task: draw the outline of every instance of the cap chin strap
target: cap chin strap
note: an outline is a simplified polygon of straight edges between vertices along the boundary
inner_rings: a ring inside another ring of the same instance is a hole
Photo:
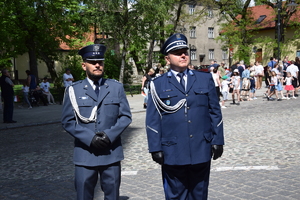
[[[162,119],[161,109],[163,112],[170,113],[174,113],[178,111],[186,102],[186,99],[182,99],[175,104],[174,106],[169,106],[167,105],[162,101],[161,100],[157,94],[156,89],[155,91],[155,86],[153,82],[152,80],[150,83],[150,91],[152,95],[152,99],[156,108],[158,112]]]
[[[92,109],[91,116],[88,118],[85,117],[81,115],[79,109],[76,99],[75,93],[73,87],[74,86],[69,86],[69,92],[70,100],[76,116],[83,122],[85,123],[96,122],[97,116],[97,106],[96,106]]]

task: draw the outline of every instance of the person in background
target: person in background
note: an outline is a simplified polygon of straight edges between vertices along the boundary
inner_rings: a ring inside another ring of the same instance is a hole
[[[292,77],[290,72],[287,72],[287,76],[285,77],[284,81],[286,84],[284,89],[286,90],[286,98],[287,100],[291,99],[289,97],[289,92],[292,91],[292,97],[293,99],[297,99],[294,95],[294,88],[292,84],[292,81],[293,77]]]
[[[290,65],[290,60],[289,62],[288,56],[285,56],[284,60],[282,61],[283,65],[283,70],[282,68],[283,74],[283,78],[287,77],[286,76],[286,70],[289,65]]]
[[[73,83],[74,79],[72,73],[71,75],[71,71],[70,69],[66,69],[64,75],[63,73],[63,78],[64,86],[65,88],[69,86]]]
[[[235,69],[233,72],[233,74],[231,78],[232,86],[233,84],[232,100],[233,102],[230,104],[236,105],[240,105],[240,84],[241,80],[238,69]],[[237,96],[237,104],[235,101],[235,93]]]
[[[271,71],[273,69],[276,62],[276,58],[272,57],[270,57],[270,60],[267,65],[270,69],[271,67]]]
[[[256,89],[261,89],[262,85],[262,79],[264,76],[264,69],[262,65],[257,60],[255,63],[256,82]]]
[[[228,99],[229,88],[229,84],[232,82],[228,81],[228,78],[225,74],[222,78],[221,87],[221,91],[223,100],[222,103],[223,101],[221,108],[228,108],[225,105],[225,103]]]
[[[23,95],[23,103],[25,104],[27,103],[28,105],[28,109],[31,109],[32,107],[31,103],[30,105],[29,96],[29,88],[26,81],[23,83],[22,89]]]
[[[255,89],[256,91],[255,86],[255,72],[251,72],[250,75],[250,80],[249,78],[250,82],[250,88],[249,101],[257,99],[255,93]]]
[[[142,79],[142,85],[141,90],[144,91],[145,96],[144,97],[144,101],[143,108],[145,109],[147,108],[148,94],[150,81],[151,81],[155,72],[152,68],[148,71],[149,72],[145,74]]]
[[[157,76],[155,77],[158,77],[165,73],[165,69],[161,67],[159,70],[159,73],[155,75]]]
[[[219,74],[220,74],[220,78],[221,78],[226,75],[225,68],[225,63],[223,60],[218,68]]]
[[[295,97],[298,97],[297,91],[298,89],[298,78],[299,70],[297,66],[295,64],[295,60],[294,62],[293,60],[289,62],[292,63],[288,66],[286,72],[290,72],[292,77],[293,77],[292,82],[292,84],[294,88],[294,93]]]
[[[165,55],[165,60],[170,63],[170,70],[161,76],[151,81],[146,116],[146,130],[147,134],[149,151],[154,161],[161,165],[164,189],[166,199],[194,200],[207,199],[211,161],[211,158],[216,159],[222,156],[224,141],[222,114],[216,91],[214,82],[211,74],[194,70],[188,70],[189,57],[187,39],[183,34],[177,33],[166,40],[160,52]]]
[[[117,200],[120,198],[119,191],[121,180],[121,162],[124,158],[123,150],[121,140],[121,135],[132,121],[130,109],[123,86],[124,85],[115,80],[104,78],[104,55],[107,47],[102,44],[94,44],[83,47],[79,50],[78,54],[82,56],[83,61],[81,66],[86,73],[86,79],[78,81],[67,87],[65,91],[62,112],[62,127],[75,139],[74,146],[74,154],[73,159],[75,166],[75,186],[77,194],[77,200],[93,200],[95,188],[100,175],[100,185],[104,195],[104,200]]]
[[[27,85],[29,86],[29,90],[32,91],[34,91],[37,87],[37,78],[32,74],[31,73],[29,70],[24,71],[26,72],[27,76]]]
[[[216,68],[212,68],[212,72],[211,70],[212,75],[215,85],[217,95],[219,99],[220,102],[220,98],[222,94],[221,93],[221,85],[220,76],[218,72],[218,67]],[[222,98],[220,105],[223,107],[221,108],[226,108],[224,104],[224,102]]]
[[[50,105],[55,104],[56,104],[53,96],[50,91],[50,82],[49,84],[48,80],[46,76],[43,80],[44,81],[40,84],[41,90],[42,88],[43,93],[47,98],[48,102]],[[52,104],[51,102],[52,100]]]
[[[245,100],[249,101],[249,97],[250,83],[250,73],[249,69],[250,67],[251,66],[247,65],[246,64],[245,69],[242,73],[242,77],[241,81],[242,79],[241,95],[241,101],[243,101],[243,99],[247,99]]]
[[[295,57],[295,61],[294,66],[295,64],[298,68],[298,75],[297,80],[298,78],[298,84],[296,90],[299,90],[300,86],[299,82],[300,80],[300,72],[299,74],[300,68],[300,61],[299,57]],[[297,91],[296,92],[297,94]]]
[[[271,86],[270,91],[270,92],[267,97],[268,102],[270,100],[275,100],[272,97],[273,94],[274,96],[274,93],[277,99],[277,101],[281,101],[281,100],[278,96],[277,86],[278,84],[278,80],[277,75],[275,71],[271,71],[271,81],[269,85]]]
[[[0,78],[1,94],[3,101],[4,104],[3,109],[3,122],[6,123],[15,123],[18,121],[13,120],[14,101],[14,91],[13,89],[14,85],[10,77],[10,74],[8,70],[7,69],[3,69],[2,71],[2,75]]]

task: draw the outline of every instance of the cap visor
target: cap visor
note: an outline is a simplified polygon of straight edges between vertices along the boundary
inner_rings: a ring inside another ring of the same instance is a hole
[[[105,60],[104,58],[87,58],[84,60],[92,61]]]
[[[184,45],[186,46],[179,46],[175,48],[174,48],[167,52],[168,53],[170,53],[177,50],[182,49],[189,49],[188,46]]]

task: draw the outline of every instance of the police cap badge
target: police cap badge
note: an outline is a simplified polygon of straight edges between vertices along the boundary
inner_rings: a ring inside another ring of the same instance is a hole
[[[78,51],[78,54],[81,55],[83,60],[104,60],[104,55],[107,47],[102,44],[92,44],[94,45],[89,45],[82,48]]]
[[[187,39],[185,35],[178,33],[176,33],[169,37],[165,42],[162,48],[161,49],[161,53],[165,55],[167,55],[169,52],[180,49],[189,49],[187,43]]]

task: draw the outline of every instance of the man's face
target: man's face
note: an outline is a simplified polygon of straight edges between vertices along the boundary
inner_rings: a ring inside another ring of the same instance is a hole
[[[165,61],[166,59],[167,63],[171,63],[170,64],[171,69],[180,72],[182,72],[187,69],[189,63],[190,57],[188,53],[188,49],[181,49],[170,52],[166,57],[165,55]]]
[[[104,61],[102,60],[98,60],[96,61],[86,61],[82,63],[82,67],[85,72],[86,70],[87,77],[94,81],[96,81],[103,77],[104,71]]]

